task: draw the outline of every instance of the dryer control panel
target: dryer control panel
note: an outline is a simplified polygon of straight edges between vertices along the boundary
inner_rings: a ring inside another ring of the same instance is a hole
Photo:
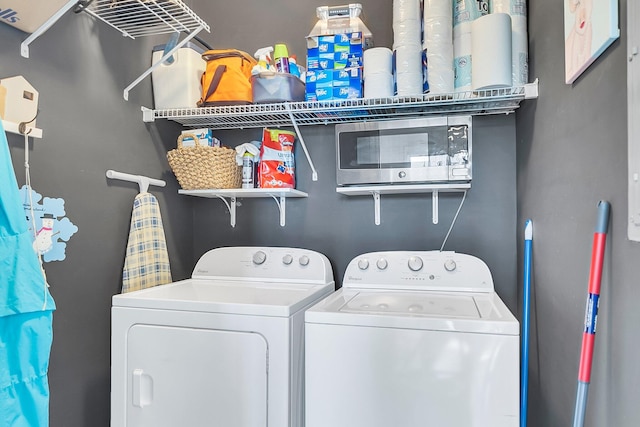
[[[255,281],[270,281],[304,283],[330,283],[334,281],[332,269],[328,258],[323,254],[310,250],[298,248],[274,247],[224,247],[210,250],[199,259],[193,271],[192,278],[197,279],[209,279]]]
[[[354,258],[347,267],[342,286],[348,288],[422,290],[437,291],[494,292],[494,287],[491,273],[487,265],[480,259],[476,257],[451,251],[390,251],[367,253]]]

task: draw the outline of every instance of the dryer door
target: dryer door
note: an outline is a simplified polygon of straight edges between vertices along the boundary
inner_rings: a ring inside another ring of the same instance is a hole
[[[267,425],[267,343],[261,335],[255,333],[146,325],[138,324],[129,329],[127,347],[127,427],[224,426],[250,427]]]

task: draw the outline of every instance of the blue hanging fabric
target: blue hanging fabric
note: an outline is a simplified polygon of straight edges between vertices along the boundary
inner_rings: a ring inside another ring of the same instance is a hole
[[[49,392],[47,375],[52,338],[52,315],[55,305],[49,292],[37,255],[32,247],[32,242],[21,200],[4,130],[0,121],[0,195],[0,427],[47,427],[49,423]]]

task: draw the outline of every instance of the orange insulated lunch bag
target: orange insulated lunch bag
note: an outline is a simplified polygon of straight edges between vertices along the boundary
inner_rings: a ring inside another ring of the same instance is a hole
[[[202,57],[206,62],[206,69],[201,78],[202,88],[202,96],[197,105],[201,107],[222,105],[245,104],[252,104],[251,70],[258,62],[246,52],[234,49],[222,49],[220,50],[209,50],[203,53]]]

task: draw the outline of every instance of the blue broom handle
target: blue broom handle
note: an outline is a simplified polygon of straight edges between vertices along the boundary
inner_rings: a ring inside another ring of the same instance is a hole
[[[521,387],[521,400],[520,423],[520,427],[526,427],[527,423],[528,380],[529,352],[529,329],[530,307],[531,272],[532,260],[532,251],[533,225],[531,220],[527,220],[525,227],[524,269],[523,298],[523,322],[522,345]]]

